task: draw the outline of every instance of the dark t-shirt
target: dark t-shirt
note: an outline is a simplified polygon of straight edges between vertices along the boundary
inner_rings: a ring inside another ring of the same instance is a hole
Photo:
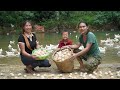
[[[25,43],[25,51],[30,54],[33,52],[26,46],[26,43],[23,35],[21,33],[18,39],[18,42],[22,42]],[[32,40],[31,42],[29,38],[27,38],[29,42],[32,49],[34,50],[36,47],[36,36],[33,32]]]

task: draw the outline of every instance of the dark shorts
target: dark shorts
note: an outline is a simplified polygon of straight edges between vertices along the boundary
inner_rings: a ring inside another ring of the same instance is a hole
[[[33,68],[34,66],[34,68],[38,66],[41,67],[50,67],[52,65],[48,62],[50,61],[46,59],[44,60],[35,60],[31,58],[25,57],[27,56],[19,55],[21,56],[21,60],[24,65],[32,65]]]

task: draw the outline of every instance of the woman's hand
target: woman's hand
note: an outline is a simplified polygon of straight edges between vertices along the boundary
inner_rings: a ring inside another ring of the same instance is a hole
[[[33,55],[31,55],[31,59],[32,58],[36,60],[38,60],[37,56]]]
[[[68,45],[67,46],[63,46],[62,49],[69,48],[70,48]]]
[[[70,58],[70,60],[75,60],[76,58],[76,54],[74,52],[73,54]]]

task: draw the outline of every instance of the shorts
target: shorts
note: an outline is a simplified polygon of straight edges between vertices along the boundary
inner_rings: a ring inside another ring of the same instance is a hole
[[[101,62],[102,59],[99,55],[95,56],[91,56],[85,55],[80,57],[81,59],[79,60],[85,60],[84,64],[86,69],[88,72],[92,72],[96,69],[97,69],[98,66]],[[73,50],[74,53],[80,52],[82,50],[78,49]]]
[[[90,56],[86,59],[88,60],[85,62],[85,67],[89,72],[93,72],[96,68],[97,70],[98,65],[102,63],[101,62],[102,58],[99,56]]]
[[[21,56],[21,60],[24,65],[30,65],[34,68],[38,66],[41,67],[50,67],[52,65],[48,62],[50,61],[46,59],[44,60],[35,60],[31,58],[29,58],[23,55],[19,55]]]

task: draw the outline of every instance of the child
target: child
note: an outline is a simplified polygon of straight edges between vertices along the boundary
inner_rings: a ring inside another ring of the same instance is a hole
[[[68,32],[66,31],[65,30],[62,34],[62,39],[59,43],[58,48],[62,48],[64,46],[68,45],[72,45],[72,40],[70,40],[68,36]]]

